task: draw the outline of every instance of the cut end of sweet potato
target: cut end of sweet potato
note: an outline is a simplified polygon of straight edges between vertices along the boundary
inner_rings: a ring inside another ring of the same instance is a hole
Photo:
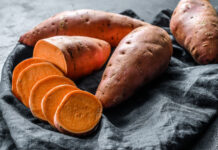
[[[44,96],[45,96],[48,91],[55,87],[59,85],[66,84],[72,85],[72,86],[76,87],[75,83],[71,80],[63,76],[53,75],[46,77],[42,79],[35,83],[35,84],[32,89],[30,94],[29,103],[30,109],[33,115],[38,118],[44,120],[46,120],[46,118],[43,113],[41,106],[42,101]]]
[[[62,70],[65,74],[67,76],[74,80],[78,79],[79,78],[92,73],[92,72],[101,68],[107,60],[110,54],[111,48],[109,43],[105,41],[102,40],[89,37],[79,36],[56,36],[48,38],[38,41],[34,49],[33,56],[36,57],[45,59],[49,62],[53,63],[54,64]]]
[[[100,101],[93,95],[87,92],[83,91],[72,91],[66,95],[61,103],[58,107],[58,108],[55,114],[55,125],[59,131],[63,132],[67,132],[76,135],[81,135],[89,133],[95,128],[100,120],[102,113],[102,106]]]
[[[54,64],[66,74],[68,73],[67,64],[64,53],[63,52],[63,51],[54,45],[45,40],[42,40],[38,41],[34,48],[33,57],[39,57],[49,61],[50,62]]]
[[[12,91],[15,96],[20,100],[21,98],[18,93],[16,83],[17,85],[17,79],[20,73],[27,67],[32,64],[40,63],[42,62],[46,62],[46,61],[40,58],[31,58],[27,59],[21,62],[15,67],[13,71],[12,82]]]
[[[33,64],[27,67],[22,71],[18,77],[17,82],[17,90],[21,98],[22,103],[27,107],[29,107],[29,98],[31,90],[35,83],[40,80],[48,76],[52,75],[56,75],[63,76],[63,74],[60,70],[50,63],[46,62],[42,62],[42,63]]]
[[[43,98],[41,105],[42,111],[44,115],[45,116],[47,121],[53,126],[55,126],[54,123],[54,116],[57,109],[57,108],[63,99],[65,95],[72,91],[79,90],[77,87],[71,85],[65,84],[61,85],[59,85],[55,87],[48,91],[44,97]]]

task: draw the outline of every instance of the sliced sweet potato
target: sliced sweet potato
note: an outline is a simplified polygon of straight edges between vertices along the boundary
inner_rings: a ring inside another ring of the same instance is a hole
[[[53,76],[48,76],[42,79],[35,83],[35,84],[32,89],[30,94],[29,103],[30,109],[33,115],[38,118],[44,120],[46,120],[46,118],[43,113],[42,111],[41,104],[44,96],[45,96],[48,91],[55,87],[59,85],[66,84],[68,84],[74,86],[76,89],[76,86],[74,82],[68,78],[64,77],[65,76],[51,75]]]
[[[55,126],[59,131],[69,133],[76,135],[82,135],[90,133],[97,125],[100,120],[102,113],[102,107],[101,103],[95,96],[90,93],[83,91],[79,90],[81,91],[73,91],[67,94],[63,99],[60,105],[59,105],[55,114],[55,118],[54,120]]]
[[[51,75],[58,75],[63,76],[63,73],[56,67],[52,64],[48,62],[41,62],[43,63],[32,64],[24,69],[19,75],[17,81],[17,90],[19,95],[20,95],[22,103],[27,107],[29,107],[29,100],[30,92],[35,83],[41,79]]]
[[[92,37],[104,40],[108,42],[113,46],[117,46],[117,45],[122,38],[134,29],[140,26],[147,25],[148,23],[122,15],[118,14],[101,11],[85,9],[80,10],[72,11],[66,11],[58,14],[44,21],[28,32],[21,36],[19,42],[30,46],[34,46],[38,40],[54,36],[60,35],[64,35],[73,36],[75,35]]]
[[[60,85],[53,88],[47,92],[43,98],[41,105],[42,111],[47,121],[53,126],[54,126],[54,116],[57,109],[57,108],[63,99],[65,95],[72,91],[76,90],[80,90],[76,87],[71,85],[63,84],[65,85]]]
[[[32,64],[44,62],[46,61],[40,58],[30,58],[28,59],[27,59],[21,62],[15,67],[13,71],[12,82],[12,91],[15,96],[20,100],[20,97],[17,91],[16,85],[17,83],[17,79],[20,73],[27,67]]]
[[[34,49],[33,56],[33,57],[37,57],[42,58],[50,62],[51,62],[57,66],[69,77],[73,80],[91,73],[95,70],[97,70],[101,68],[107,60],[110,54],[111,48],[110,49],[110,44],[105,41],[93,38],[80,36],[57,36],[49,38],[38,41]]]

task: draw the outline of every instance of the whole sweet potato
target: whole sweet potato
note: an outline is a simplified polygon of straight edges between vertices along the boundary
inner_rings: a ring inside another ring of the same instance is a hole
[[[181,0],[175,10],[172,16],[170,24],[170,28],[172,32],[178,43],[187,49],[187,50],[192,56],[197,63],[202,64],[214,63],[218,63],[218,17],[216,13],[216,11],[210,3],[209,0]]]
[[[166,31],[158,27],[151,25],[140,27],[134,30],[125,37],[121,41],[118,46],[115,50],[108,63],[104,72],[96,93],[96,97],[100,100],[105,108],[113,106],[123,101],[132,95],[137,88],[149,82],[155,78],[163,72],[167,67],[171,57],[173,51],[172,46],[171,40],[169,36]]]
[[[41,58],[58,66],[65,74],[66,75],[72,79],[77,79],[84,76],[89,74],[96,70],[100,69],[104,64],[107,60],[110,54],[111,48],[109,43],[105,41],[102,40],[89,37],[79,36],[57,36],[48,38],[40,40],[39,40],[34,48],[33,57],[36,57]]]
[[[123,15],[95,10],[83,9],[82,10],[70,11],[66,11],[58,14],[46,20],[38,25],[33,29],[21,36],[19,42],[30,46],[34,46],[38,40],[58,35],[66,35],[73,36],[71,35],[87,36],[96,38],[104,40],[108,42],[113,46],[117,46],[117,45],[122,38],[134,29],[138,27],[144,25],[148,25],[145,22],[125,16]]]

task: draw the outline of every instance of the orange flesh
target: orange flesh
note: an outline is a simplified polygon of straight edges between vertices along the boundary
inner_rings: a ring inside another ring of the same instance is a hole
[[[89,74],[96,70],[100,69],[106,61],[109,56],[111,49],[110,45],[106,42],[98,39],[88,37],[78,36],[56,36],[48,38],[38,41],[34,49],[33,56],[36,57],[46,59],[47,61],[52,63],[59,67],[65,74],[67,76],[71,78],[72,79],[77,79],[81,77]]]
[[[64,85],[60,85],[53,88],[47,92],[42,101],[41,106],[43,113],[47,121],[53,126],[54,126],[54,116],[57,109],[57,108],[66,94],[74,90],[78,90],[79,89],[74,86],[65,84]]]
[[[63,76],[52,75],[54,76],[49,76],[40,80],[37,82],[36,82],[31,91],[30,96],[29,103],[30,109],[32,113],[34,116],[43,120],[46,120],[46,118],[43,113],[42,110],[41,105],[43,98],[49,90],[50,90],[55,87],[59,85],[66,84],[68,84],[74,86],[76,89],[76,87],[75,83],[71,80]]]
[[[22,71],[18,77],[17,82],[17,86],[18,94],[20,95],[21,99],[21,100],[26,107],[29,107],[29,100],[30,92],[35,83],[41,79],[46,77],[50,75],[58,75],[63,76],[63,73],[53,65],[52,64],[47,62],[45,62],[41,63],[33,64],[27,67]]]
[[[20,73],[27,67],[32,64],[41,63],[41,62],[45,62],[45,60],[38,58],[31,58],[27,59],[21,62],[15,67],[13,71],[12,82],[12,91],[15,96],[19,99],[21,99],[19,95],[16,87],[17,81],[17,79]]]
[[[55,115],[56,122],[57,122],[59,126],[65,130],[74,134],[81,134],[86,133],[92,130],[98,123],[101,117],[102,113],[102,106],[99,100],[93,95],[87,92],[83,91],[72,91],[66,95],[61,103],[58,108]]]
[[[34,49],[33,56],[34,57],[39,57],[49,61],[50,62],[54,64],[66,74],[68,73],[67,66],[67,65],[64,54],[63,53],[59,48],[51,44],[50,43],[43,40],[40,40],[36,45]]]

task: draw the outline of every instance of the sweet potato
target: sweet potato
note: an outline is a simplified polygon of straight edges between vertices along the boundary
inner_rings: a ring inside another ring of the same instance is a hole
[[[209,0],[181,0],[176,8],[173,13],[170,24],[170,28],[172,32],[178,43],[187,49],[187,50],[192,56],[195,61],[200,64],[218,63],[218,45],[217,47],[218,41],[218,17],[216,13],[216,11],[210,3]]]
[[[30,92],[32,88],[37,81],[50,75],[58,75],[63,76],[63,73],[57,68],[52,64],[47,62],[41,62],[43,63],[32,64],[24,69],[19,75],[17,81],[17,89],[19,96],[20,94],[21,100],[26,107],[29,107],[29,100]]]
[[[73,91],[67,94],[63,99],[60,105],[59,105],[55,114],[54,122],[57,129],[62,132],[69,133],[76,135],[82,135],[90,133],[97,125],[100,120],[102,113],[102,106],[100,101],[93,95],[87,92],[79,90],[75,91]]]
[[[100,83],[96,92],[96,96],[102,103],[105,108],[111,107],[116,105],[120,103],[131,96],[137,88],[149,82],[154,79],[159,75],[166,69],[168,65],[173,51],[172,46],[171,40],[169,36],[166,31],[158,27],[151,25],[137,28],[130,33],[123,39],[121,41],[118,46],[115,50],[108,63],[104,72]]]
[[[18,77],[21,72],[27,67],[32,64],[38,63],[45,62],[45,60],[38,58],[31,58],[27,59],[23,61],[16,66],[13,71],[12,82],[12,91],[15,96],[20,100],[21,99],[19,95],[18,94],[16,86],[17,80]]]
[[[46,93],[42,100],[41,104],[41,108],[44,115],[47,121],[53,126],[54,126],[54,116],[57,109],[57,108],[63,99],[65,95],[72,91],[76,90],[80,90],[76,87],[71,85],[65,84],[61,85],[59,85],[53,88]]]
[[[66,35],[70,36],[75,35],[92,37],[104,40],[108,42],[113,46],[117,46],[117,45],[122,38],[134,29],[138,27],[144,25],[148,25],[145,22],[125,16],[118,14],[100,11],[85,9],[80,10],[72,11],[66,11],[58,14],[46,20],[38,25],[33,29],[26,33],[20,37],[19,42],[30,46],[34,46],[38,40],[58,35]]]
[[[42,58],[50,62],[51,62],[60,68],[66,75],[72,79],[76,79],[78,78],[89,74],[95,70],[97,70],[101,68],[108,58],[110,54],[111,48],[110,49],[110,44],[102,40],[97,39],[88,37],[78,36],[57,36],[49,38],[38,41],[34,49],[33,56],[33,57],[37,57]]]
[[[59,85],[68,84],[76,87],[75,83],[71,80],[63,76],[53,75],[49,76],[48,76],[44,78],[43,78],[37,82],[36,82],[32,88],[30,95],[29,102],[30,109],[33,115],[38,118],[44,120],[46,120],[46,118],[43,113],[42,110],[41,105],[43,98],[49,90],[50,90],[55,87]]]

